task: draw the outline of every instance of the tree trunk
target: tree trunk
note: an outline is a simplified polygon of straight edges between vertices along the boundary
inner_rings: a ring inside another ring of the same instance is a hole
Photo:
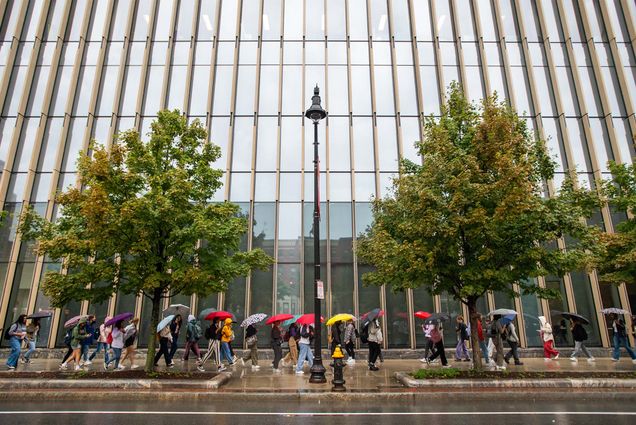
[[[482,362],[482,357],[481,348],[479,344],[478,331],[478,321],[477,310],[476,306],[477,298],[473,297],[469,297],[467,300],[467,305],[469,313],[469,318],[471,331],[470,336],[471,344],[473,351],[473,370],[482,370],[483,367]]]
[[[148,336],[147,354],[145,368],[146,372],[152,372],[154,369],[154,358],[156,350],[157,334],[156,329],[160,321],[161,305],[161,290],[155,288],[152,299],[152,309],[150,325],[150,331]]]

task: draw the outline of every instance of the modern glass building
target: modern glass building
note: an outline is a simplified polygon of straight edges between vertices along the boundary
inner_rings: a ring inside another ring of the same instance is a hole
[[[636,131],[636,2],[630,0],[48,0],[0,0],[0,165],[0,202],[9,214],[0,232],[0,326],[6,326],[20,314],[49,308],[49,300],[37,289],[46,270],[59,270],[59,265],[33,255],[29,243],[15,234],[18,215],[27,203],[49,219],[57,215],[54,193],[76,183],[76,157],[93,138],[108,145],[119,130],[134,128],[145,134],[158,109],[175,108],[207,125],[211,140],[222,147],[223,156],[215,166],[225,170],[225,184],[212,201],[228,200],[239,203],[254,224],[244,241],[247,249],[259,247],[277,259],[274,268],[234,282],[227,293],[205,298],[180,296],[171,301],[188,304],[196,311],[209,306],[230,310],[240,319],[254,312],[299,314],[313,310],[313,161],[311,122],[302,116],[317,83],[329,116],[319,126],[321,169],[321,260],[326,292],[324,315],[342,312],[361,314],[377,306],[385,309],[385,345],[389,348],[417,348],[423,337],[413,311],[424,310],[460,314],[463,308],[447,296],[429,296],[423,289],[394,294],[386,288],[364,287],[360,279],[366,268],[358,263],[353,250],[357,235],[371,223],[370,198],[384,195],[401,157],[418,161],[413,142],[421,138],[420,118],[438,114],[447,85],[456,79],[473,100],[495,91],[521,113],[540,136],[545,137],[558,162],[558,175],[547,187],[553,193],[567,170],[576,167],[583,185],[592,185],[607,176],[607,159],[630,164],[634,155],[633,135]],[[539,346],[536,316],[558,310],[576,311],[591,319],[590,345],[609,345],[607,326],[600,307],[636,308],[636,287],[600,285],[596,275],[581,272],[538,279],[536,283],[561,290],[562,300],[547,302],[528,295],[514,300],[502,294],[488,294],[479,309],[484,312],[495,307],[511,307],[522,313],[519,327],[523,346]],[[73,303],[55,312],[38,344],[53,347],[61,345],[64,320],[79,313],[92,312],[101,317],[116,312],[133,311],[147,322],[151,309],[139,296],[118,294],[105,304]],[[592,221],[610,233],[623,217],[604,207]],[[559,330],[560,316],[552,315],[559,345],[572,344],[571,336]],[[446,330],[446,339],[455,340],[454,330]]]

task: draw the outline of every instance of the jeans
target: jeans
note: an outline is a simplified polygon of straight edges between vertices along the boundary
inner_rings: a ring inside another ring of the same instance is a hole
[[[304,362],[306,360],[311,368],[313,365],[313,360],[312,353],[310,349],[310,344],[299,343],[299,349],[300,347],[296,370],[297,371],[302,371]]]
[[[281,341],[279,340],[275,340],[277,341],[272,341],[272,348],[274,352],[273,367],[274,369],[278,369],[280,361],[282,358],[282,352]]]
[[[369,358],[368,360],[369,364],[375,364],[376,361],[380,355],[381,350],[380,345],[376,342],[370,341],[368,342],[369,350]]]
[[[22,343],[21,339],[15,336],[11,336],[10,341],[11,352],[7,360],[6,365],[10,367],[17,367],[18,361],[20,355],[21,349],[21,343]]]
[[[455,359],[457,360],[461,360],[462,358],[466,359],[470,359],[470,356],[466,347],[466,345],[465,341],[460,338],[456,346]]]
[[[169,356],[169,362],[172,362],[172,360],[178,348],[178,339],[179,335],[177,334],[173,334],[172,337],[173,337],[172,342],[170,347]]]
[[[614,334],[613,339],[614,347],[612,357],[617,360],[620,358],[620,350],[621,346],[624,346],[626,350],[632,359],[636,359],[636,355],[632,349],[626,336],[619,336],[618,334]]]
[[[112,347],[113,352],[114,354],[114,358],[110,361],[113,362],[113,360],[115,364],[114,367],[116,370],[119,366],[119,362],[121,357],[122,349],[123,348],[118,348]]]
[[[28,351],[25,353],[24,358],[24,359],[29,360],[32,353],[36,351],[36,341],[34,340],[29,340],[27,343],[28,347]]]
[[[89,360],[93,360],[97,354],[98,353],[103,349],[105,354],[105,363],[108,364],[109,362],[109,346],[110,345],[105,342],[98,342],[95,351],[90,355]]]
[[[504,360],[508,361],[512,357],[514,358],[515,364],[519,364],[520,362],[518,354],[518,347],[519,343],[517,342],[512,342],[508,341],[509,347],[510,345],[510,351],[504,355]]]
[[[160,340],[160,348],[159,352],[156,353],[154,360],[154,364],[156,365],[163,354],[165,362],[166,366],[168,366],[170,362],[169,351],[168,346],[169,340],[165,337],[161,337]]]
[[[445,366],[447,365],[447,359],[445,353],[444,347],[443,340],[438,341],[440,342],[435,343],[435,352],[429,359],[429,361],[431,361],[435,359],[435,358],[439,356],[441,360],[442,365]]]
[[[583,341],[575,341],[575,348],[572,354],[571,353],[571,358],[576,358],[582,351],[586,356],[588,358],[593,358],[593,357],[584,344]]]
[[[481,341],[480,339],[479,344],[479,345],[481,352],[481,353],[486,364],[490,363],[489,362],[488,347],[486,343],[486,341]]]
[[[233,364],[232,356],[230,350],[229,343],[227,342],[221,342],[221,349],[220,364],[225,358],[230,366]]]
[[[83,361],[87,361],[89,359],[89,355],[90,345],[84,344],[82,345],[81,346],[81,358]]]
[[[189,357],[189,352],[191,351],[197,356],[197,360],[201,358],[200,349],[198,345],[198,340],[193,340],[195,341],[188,341],[186,342],[184,354],[183,359],[185,361],[187,361]]]
[[[425,336],[424,345],[424,358],[428,358],[430,354],[434,354],[434,344],[430,337]]]

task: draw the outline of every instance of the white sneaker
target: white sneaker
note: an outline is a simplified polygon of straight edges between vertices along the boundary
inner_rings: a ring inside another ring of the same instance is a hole
[[[282,371],[282,370],[277,368],[273,368],[273,372],[276,373],[281,373]]]
[[[252,371],[255,371],[260,369],[260,366],[256,365],[252,365],[251,368]]]
[[[553,359],[549,358],[544,358],[545,363],[546,362],[549,362]]]
[[[125,366],[123,365],[119,365],[117,369],[117,370],[121,370],[120,371],[125,369]]]
[[[137,364],[133,365],[132,364],[131,369],[135,369],[139,368],[139,365],[135,365]]]
[[[199,365],[196,367],[198,371],[202,372],[206,372],[205,371],[201,365]]]
[[[228,369],[223,365],[222,365],[218,368],[218,372],[222,372]]]
[[[496,370],[501,371],[502,371],[506,370],[506,366],[496,366]]]
[[[569,360],[573,362],[578,362],[578,359],[574,357],[570,357]]]
[[[610,359],[614,362],[619,362],[619,359],[613,358],[613,357]]]
[[[84,364],[84,361],[80,361],[79,365],[80,367],[84,366],[85,362]]]
[[[596,359],[592,357],[593,358],[588,358],[587,361],[588,363],[592,363],[595,362]]]
[[[304,373],[304,371],[300,370],[299,371],[295,371],[295,374],[298,375],[303,375]]]
[[[66,370],[68,368],[66,364],[64,363],[63,363],[59,365],[59,369],[64,370]]]
[[[93,363],[91,362],[93,361],[89,360],[85,362],[84,361],[84,365],[90,365]]]
[[[423,363],[427,363],[427,358],[425,357],[422,358],[418,360]]]
[[[77,371],[81,370],[81,367],[78,365],[77,364],[74,368],[75,371]]]
[[[554,360],[558,360],[560,355],[561,354],[557,354],[554,358]]]

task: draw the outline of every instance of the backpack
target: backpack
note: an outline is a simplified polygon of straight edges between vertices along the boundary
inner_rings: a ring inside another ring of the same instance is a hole
[[[210,340],[214,338],[215,336],[213,328],[211,326],[207,326],[205,330],[204,335],[207,340]]]
[[[354,327],[354,332],[355,338],[360,338],[360,333],[359,333],[357,328]]]
[[[368,324],[362,328],[362,330],[359,335],[362,343],[368,343],[369,332],[368,328],[369,326]]]
[[[194,324],[192,331],[192,335],[195,340],[199,340],[202,336],[202,330],[200,325],[198,322]]]
[[[498,335],[496,323],[492,323],[490,325],[489,323],[487,330],[487,334],[491,337],[495,337]]]
[[[16,326],[16,330],[17,328],[16,323],[13,323],[9,328],[5,329],[4,335],[4,339],[6,340],[10,340],[12,336],[13,335],[10,335],[11,330]]]
[[[70,346],[71,345],[72,337],[72,332],[73,328],[69,328],[71,329],[68,329],[64,337],[64,339],[63,341],[66,346]]]
[[[580,326],[581,330],[581,336],[584,341],[588,339],[588,335],[584,327],[582,326]]]

